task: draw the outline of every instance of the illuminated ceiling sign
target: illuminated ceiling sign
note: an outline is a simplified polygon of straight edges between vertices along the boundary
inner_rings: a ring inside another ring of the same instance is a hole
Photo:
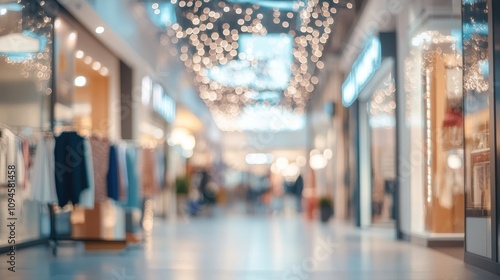
[[[175,11],[175,6],[170,2],[162,2],[150,4],[149,2],[145,5],[151,5],[152,9],[145,9],[148,13],[150,19],[157,27],[162,28],[168,27],[177,22],[177,19]]]
[[[351,71],[342,85],[342,102],[344,106],[349,107],[356,100],[359,94],[363,89],[376,71],[377,71],[381,64],[382,58],[382,50],[380,40],[377,38],[371,38],[354,63]]]
[[[162,86],[155,84],[153,88],[153,99],[152,97],[153,107],[154,111],[156,112],[167,121],[171,123],[175,120],[176,110],[176,105],[173,99],[166,94]]]
[[[173,55],[177,56],[187,69],[193,73],[193,84],[198,87],[199,95],[209,109],[218,127],[224,130],[240,130],[236,123],[249,124],[250,129],[263,130],[260,126],[255,125],[256,114],[261,112],[263,121],[273,107],[277,107],[277,115],[297,115],[287,128],[287,123],[278,129],[293,130],[303,125],[302,117],[307,110],[307,104],[319,81],[317,71],[326,68],[323,55],[328,49],[327,44],[341,10],[351,10],[354,6],[353,0],[332,1],[278,0],[175,1],[165,0],[159,1],[139,0],[148,4],[151,15],[161,15],[167,8],[162,7],[161,3],[171,3],[175,12],[176,22],[169,24],[160,22],[162,43],[177,47],[168,49]],[[258,110],[247,118],[248,113],[247,106],[266,105],[264,110]]]
[[[38,35],[32,32],[26,31],[21,32],[23,33],[13,33],[1,36],[0,37],[0,56],[4,56],[8,58],[13,61],[22,61],[34,58],[37,53],[43,52],[46,46],[46,38]]]
[[[238,87],[247,87],[257,90],[282,90],[286,89],[290,81],[291,74],[291,66],[293,62],[293,57],[292,53],[293,45],[293,41],[290,35],[286,34],[270,34],[262,36],[243,34],[239,36],[239,60],[233,60],[228,64],[211,68],[208,75],[212,80],[227,86]]]
[[[253,105],[245,107],[244,112],[239,117],[231,130],[252,131],[297,131],[303,129],[305,126],[305,116],[296,114],[289,110],[275,106],[271,107],[263,105]]]
[[[163,87],[159,84],[155,83],[148,77],[144,77],[142,81],[142,86],[141,101],[144,106],[152,106],[153,110],[157,113],[164,119],[171,124],[175,120],[176,112],[176,106],[175,102],[171,97],[167,95]]]
[[[239,3],[243,3],[256,4],[265,7],[290,11],[294,11],[298,9],[297,7],[298,7],[300,1],[295,1],[291,0],[289,1],[285,0],[283,1],[263,0],[231,0],[228,2]]]

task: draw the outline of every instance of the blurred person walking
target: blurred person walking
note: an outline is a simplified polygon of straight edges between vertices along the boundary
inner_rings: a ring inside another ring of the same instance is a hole
[[[301,174],[299,174],[294,184],[294,189],[295,191],[297,212],[300,213],[302,212],[302,194],[304,187],[304,182]]]

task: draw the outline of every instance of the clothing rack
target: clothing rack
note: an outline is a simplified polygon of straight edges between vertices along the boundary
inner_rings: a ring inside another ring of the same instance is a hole
[[[49,209],[50,233],[48,238],[41,238],[35,242],[31,241],[27,242],[25,246],[23,246],[24,242],[17,245],[20,247],[25,247],[32,246],[38,244],[48,243],[54,256],[57,256],[60,244],[65,241],[76,242],[85,242],[91,249],[103,249],[104,246],[108,249],[124,249],[127,243],[127,238],[114,240],[113,239],[93,238],[83,238],[59,235],[57,229],[57,224],[58,207],[57,203],[49,203],[45,206]],[[11,126],[0,123],[0,136],[1,138],[2,129],[7,129],[16,135],[17,137],[28,140],[33,140],[32,136],[41,136],[36,133],[44,133],[44,136],[58,137],[61,133],[73,131],[78,133],[78,128],[72,125],[57,125],[51,128],[45,127],[15,126]],[[134,145],[139,148],[152,148],[161,146],[161,142],[154,145],[148,145],[139,140],[118,140],[116,141],[109,141],[119,145],[121,143]],[[98,137],[107,138],[101,134],[91,131],[89,137],[93,135]],[[106,243],[103,247],[95,244],[102,244]]]
[[[126,245],[126,240],[109,240],[97,238],[76,238],[69,236],[62,237],[57,235],[56,220],[56,210],[57,204],[48,203],[47,206],[49,211],[50,227],[50,234],[48,240],[49,246],[51,247],[53,256],[57,256],[58,248],[60,241],[67,241],[95,243],[106,243],[123,247]],[[41,127],[17,126],[11,126],[1,123],[0,124],[0,137],[2,137],[2,129],[7,129],[14,133],[17,136],[21,138],[25,138],[30,135],[19,135],[19,130],[27,130],[45,133],[47,135],[56,136],[54,130],[49,129]],[[60,132],[74,131],[76,130],[74,126],[64,125],[59,125],[54,129],[64,129]],[[40,238],[39,240],[26,242],[34,245],[46,242],[48,238]],[[24,247],[23,244],[25,243],[21,243],[16,245],[18,247]]]
[[[24,129],[28,129],[32,131],[47,133],[53,133],[49,128],[41,127],[19,126],[13,126],[2,123],[0,123],[0,138],[3,137],[3,129],[7,129],[13,133],[18,137],[25,139],[27,135],[19,135],[19,130]],[[16,243],[16,248],[20,249],[21,248],[27,248],[38,245],[45,244],[48,242],[48,238],[41,237],[34,240],[29,240],[24,242]],[[0,253],[6,252],[10,249],[10,245],[4,247],[0,247]]]
[[[50,233],[49,244],[51,247],[53,256],[57,256],[58,249],[60,241],[70,241],[77,242],[94,243],[92,244],[101,243],[105,243],[117,246],[118,247],[125,247],[126,243],[127,243],[126,239],[121,240],[116,240],[97,238],[77,238],[69,236],[57,236],[56,219],[56,212],[57,204],[48,204],[49,209],[50,221]],[[76,131],[76,127],[71,125],[58,125],[53,129],[58,130],[62,128],[59,132],[61,133],[65,132]],[[89,137],[93,135],[101,138],[105,137],[101,134],[90,131]],[[90,129],[92,127],[87,127]]]

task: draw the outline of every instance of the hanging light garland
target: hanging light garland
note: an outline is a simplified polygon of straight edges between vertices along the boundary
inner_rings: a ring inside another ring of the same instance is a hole
[[[395,115],[396,104],[394,96],[396,92],[396,87],[394,78],[390,74],[384,81],[384,86],[374,92],[371,98],[369,110],[371,117],[385,116],[394,117]]]
[[[150,12],[159,17],[167,13],[171,19],[165,21],[165,28],[162,40],[165,44],[169,42],[177,46],[173,51],[190,71],[194,73],[194,81],[202,98],[210,110],[219,127],[224,130],[233,130],[234,123],[247,107],[256,105],[278,107],[285,111],[300,115],[304,114],[309,97],[319,80],[314,74],[316,69],[323,69],[325,65],[321,59],[339,8],[351,9],[353,4],[346,1],[311,0],[263,2],[237,0],[221,1],[199,0],[171,0],[150,2]],[[261,95],[272,96],[275,91],[279,93],[277,98],[260,98]]]
[[[53,18],[45,9],[48,6],[52,5],[52,1],[35,1],[19,0],[10,4],[9,9],[3,8],[2,16],[8,16],[12,13],[19,17],[17,29],[10,30],[10,35],[18,34],[26,40],[30,39],[37,41],[37,48],[27,52],[12,50],[12,52],[3,53],[0,57],[11,67],[20,73],[21,78],[33,80],[39,93],[43,95],[50,95],[52,92],[49,82],[52,77],[52,43],[53,45],[52,31],[54,27]]]

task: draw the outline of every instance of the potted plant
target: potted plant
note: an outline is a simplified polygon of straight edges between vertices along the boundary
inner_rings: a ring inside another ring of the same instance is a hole
[[[187,201],[187,197],[189,192],[189,184],[187,176],[183,176],[181,177],[177,177],[175,181],[176,190],[177,204],[177,212],[178,214],[182,214],[180,209],[184,209],[184,207]]]
[[[187,195],[189,190],[188,187],[188,181],[187,177],[183,176],[184,177],[177,177],[175,182],[176,186],[176,193],[179,195]]]
[[[329,222],[328,221],[333,214],[333,205],[332,201],[330,197],[322,197],[319,199],[320,219],[323,223]]]

